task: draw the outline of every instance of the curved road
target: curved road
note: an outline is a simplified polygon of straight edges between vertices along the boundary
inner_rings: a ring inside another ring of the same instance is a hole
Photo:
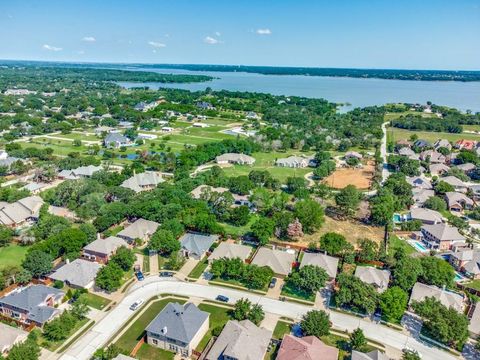
[[[228,296],[231,303],[241,298],[247,298],[254,303],[261,304],[266,312],[297,319],[313,308],[311,307],[272,299],[238,290],[201,284],[182,282],[175,279],[163,279],[156,276],[150,276],[140,283],[136,283],[131,289],[126,297],[82,336],[75,343],[60,359],[65,360],[89,360],[96,350],[106,345],[109,340],[128,320],[134,313],[128,307],[139,298],[147,300],[159,294],[166,293],[213,300],[220,294]],[[429,346],[403,333],[373,322],[342,313],[330,311],[330,318],[334,325],[338,329],[351,331],[358,327],[362,328],[366,336],[371,339],[400,350],[406,347],[419,351],[423,356],[423,360],[453,359],[457,358],[448,353]]]

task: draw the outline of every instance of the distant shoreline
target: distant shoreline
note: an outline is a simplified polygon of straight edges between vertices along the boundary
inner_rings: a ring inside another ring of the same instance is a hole
[[[91,67],[106,66],[113,68],[137,67],[145,70],[150,69],[172,69],[192,71],[227,72],[239,72],[254,73],[268,75],[296,75],[322,77],[371,78],[394,80],[437,81],[476,82],[480,81],[480,71],[468,70],[430,70],[386,69],[334,68],[302,67],[262,66],[234,65],[213,65],[191,64],[152,64],[130,63],[107,63],[93,62],[87,63],[65,62],[39,61],[17,60],[0,60],[0,66],[45,66],[68,67]]]

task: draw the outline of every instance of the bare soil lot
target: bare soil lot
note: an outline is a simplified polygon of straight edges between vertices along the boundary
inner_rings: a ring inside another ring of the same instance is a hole
[[[374,175],[374,166],[373,162],[363,165],[363,168],[340,168],[336,170],[329,176],[325,178],[323,182],[333,188],[339,189],[343,188],[348,185],[354,185],[358,189],[369,189],[371,185],[372,179]]]

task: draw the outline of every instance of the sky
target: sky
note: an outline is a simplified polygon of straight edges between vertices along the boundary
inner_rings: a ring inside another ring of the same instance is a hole
[[[42,60],[84,62],[152,63],[215,64],[368,68],[480,70],[480,0],[294,0],[110,0],[36,0],[0,0],[0,59]]]

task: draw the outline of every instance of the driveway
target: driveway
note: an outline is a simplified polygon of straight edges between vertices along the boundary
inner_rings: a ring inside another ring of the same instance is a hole
[[[277,278],[277,281],[274,287],[275,288],[269,288],[266,295],[267,297],[275,299],[279,299],[283,285],[284,285],[284,279],[280,278]]]
[[[149,276],[143,282],[134,284],[124,299],[101,320],[81,337],[60,359],[65,360],[89,360],[96,350],[106,345],[111,337],[135,314],[129,308],[130,304],[139,298],[147,300],[154,296],[164,293],[214,300],[219,293],[229,297],[231,304],[242,298],[248,298],[251,302],[260,304],[266,313],[298,319],[313,308],[311,307],[289,302],[283,302],[266,297],[238,290],[215,286],[184,282],[173,279],[162,279],[157,276]],[[424,360],[451,359],[456,359],[456,357],[448,353],[427,345],[406,334],[373,322],[338,312],[328,311],[334,328],[352,332],[355,328],[360,327],[368,338],[399,350],[404,348],[407,343],[409,347],[418,351],[422,354]]]

